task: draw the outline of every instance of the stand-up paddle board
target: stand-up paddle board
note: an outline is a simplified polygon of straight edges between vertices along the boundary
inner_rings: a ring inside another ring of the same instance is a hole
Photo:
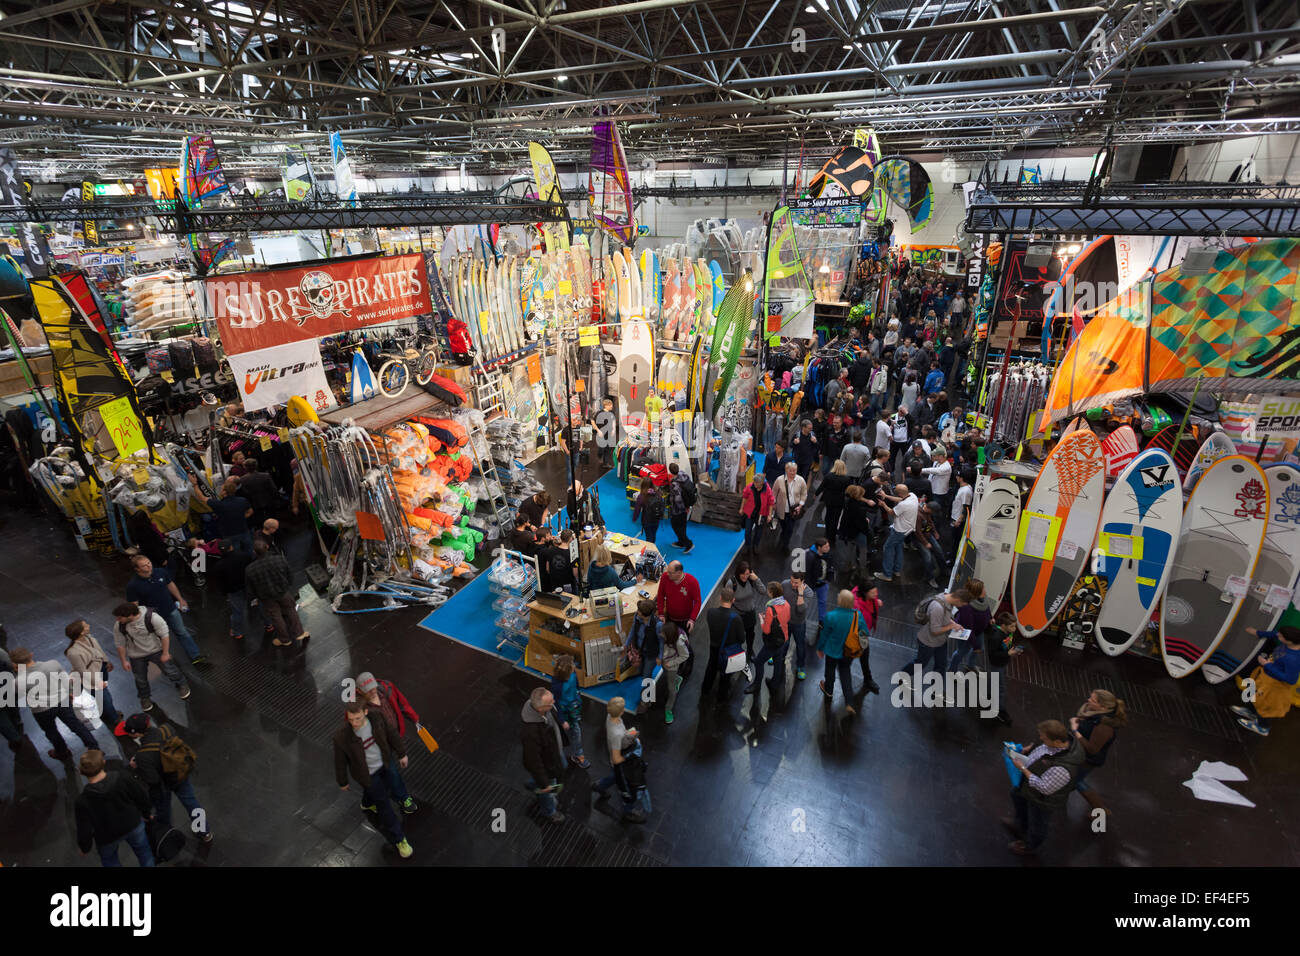
[[[1012,564],[1011,598],[1020,632],[1030,638],[1042,632],[1062,609],[1090,556],[1102,509],[1104,488],[1104,458],[1099,440],[1089,429],[1079,428],[1063,437],[1044,462],[1020,518]]]
[[[653,365],[653,346],[651,333],[646,323],[640,320],[631,320],[622,324],[623,344],[618,368],[620,408],[624,424],[628,425],[631,418],[644,419],[645,401],[651,386],[651,372]]]
[[[1192,464],[1187,470],[1183,485],[1184,490],[1191,492],[1203,472],[1221,458],[1236,454],[1237,450],[1229,437],[1224,432],[1213,432],[1200,447]]]
[[[1136,434],[1131,426],[1124,425],[1114,431],[1103,440],[1102,446],[1106,461],[1106,475],[1115,479],[1139,453],[1139,446]]]
[[[972,554],[971,575],[983,581],[989,605],[996,609],[1005,594],[1011,572],[1015,540],[1021,512],[1021,494],[1019,485],[1012,478],[996,477],[988,480],[983,492],[975,502],[970,515],[967,546]]]
[[[1098,545],[1103,556],[1099,576],[1106,580],[1105,598],[1096,623],[1096,643],[1108,656],[1117,656],[1127,650],[1147,626],[1171,572],[1182,519],[1182,496],[1173,459],[1162,449],[1147,449],[1130,462],[1118,477],[1103,507]]]
[[[1263,543],[1250,589],[1236,618],[1218,646],[1208,658],[1201,671],[1210,684],[1220,683],[1255,661],[1263,642],[1259,637],[1245,633],[1247,628],[1272,631],[1290,601],[1296,579],[1300,574],[1300,469],[1288,464],[1274,464],[1264,469],[1267,482],[1269,515]]]
[[[1216,462],[1202,474],[1186,508],[1172,572],[1161,607],[1160,627],[1161,651],[1168,672],[1175,678],[1184,677],[1203,665],[1217,648],[1239,612],[1262,547],[1268,517],[1267,480],[1259,466],[1245,456],[1228,456]]]
[[[1200,445],[1190,429],[1184,430],[1176,449],[1173,444],[1180,430],[1178,425],[1168,425],[1155,434],[1147,443],[1146,447],[1162,448],[1170,452],[1181,476],[1186,474],[1193,464]]]

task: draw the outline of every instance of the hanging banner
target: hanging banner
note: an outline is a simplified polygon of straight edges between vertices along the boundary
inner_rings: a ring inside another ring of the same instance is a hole
[[[334,169],[336,194],[338,199],[355,208],[357,200],[357,191],[354,174],[349,160],[346,155],[340,132],[331,132],[329,139]]]
[[[43,278],[49,275],[51,258],[48,244],[38,226],[31,222],[22,222],[16,226],[26,265],[33,278]],[[27,206],[27,196],[14,153],[8,147],[0,147],[0,203],[9,206]]]
[[[834,228],[857,227],[862,221],[862,201],[852,197],[839,197],[820,199],[803,199],[794,201],[789,204],[790,215],[795,225],[817,228]]]
[[[303,201],[315,191],[315,178],[304,147],[300,145],[286,146],[282,164],[282,181],[286,200],[293,202]]]
[[[149,197],[155,201],[174,200],[177,196],[179,180],[179,170],[175,167],[145,168],[146,187]]]
[[[97,246],[99,242],[97,224],[95,220],[88,219],[83,221],[83,242],[85,246]],[[94,198],[94,184],[84,180],[82,184],[81,199],[83,204],[93,203]]]
[[[383,323],[405,321],[433,313],[424,262],[419,254],[395,256],[373,256],[325,262],[306,266],[207,277],[203,284],[209,315],[217,322],[227,356]]]
[[[312,339],[228,356],[245,410],[254,411],[285,404],[294,396],[304,397],[319,414],[337,406],[325,375],[318,343]]]

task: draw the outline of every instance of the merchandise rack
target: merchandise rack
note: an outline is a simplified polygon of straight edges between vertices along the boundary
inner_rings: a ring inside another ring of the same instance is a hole
[[[508,643],[522,650],[527,649],[529,625],[528,603],[534,599],[538,589],[540,577],[537,559],[503,547],[498,550],[496,559],[488,572],[489,588],[494,597],[492,608],[501,612],[495,622],[501,635],[496,646],[498,651]]]

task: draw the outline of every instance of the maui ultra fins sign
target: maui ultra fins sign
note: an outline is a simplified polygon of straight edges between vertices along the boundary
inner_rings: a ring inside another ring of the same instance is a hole
[[[324,372],[319,347],[315,341],[307,340],[229,356],[228,358],[244,408],[249,412],[287,403],[292,396],[302,396],[320,413],[337,406]]]

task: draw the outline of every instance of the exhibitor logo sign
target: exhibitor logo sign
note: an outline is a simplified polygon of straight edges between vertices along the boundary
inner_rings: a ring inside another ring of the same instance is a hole
[[[1276,397],[1264,399],[1260,402],[1254,428],[1255,435],[1276,438],[1300,437],[1300,399]]]
[[[228,356],[246,411],[254,411],[285,403],[293,396],[305,396],[320,413],[335,407],[336,403],[324,372],[318,344],[309,340]]]
[[[278,269],[209,278],[203,282],[209,313],[216,319],[227,356],[320,337],[375,324],[408,320],[433,312],[421,256],[413,255],[375,256],[319,264],[308,267]]]

